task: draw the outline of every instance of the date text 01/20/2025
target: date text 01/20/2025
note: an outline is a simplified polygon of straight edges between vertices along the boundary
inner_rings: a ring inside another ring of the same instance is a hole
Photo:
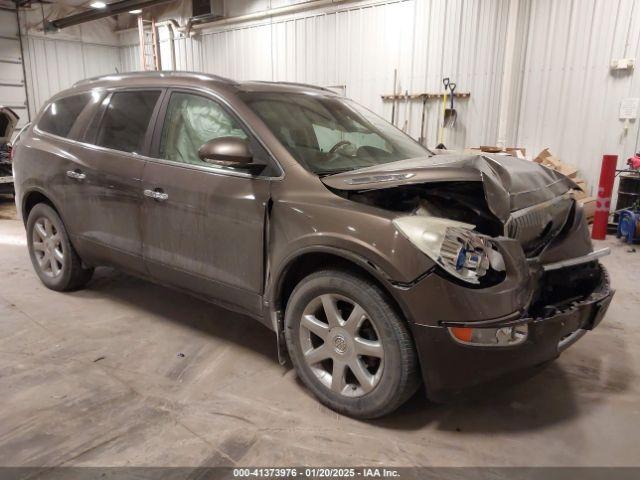
[[[233,470],[233,478],[247,478],[251,477],[264,478],[294,478],[298,477],[317,478],[396,478],[400,476],[398,470],[383,468],[371,468],[367,467],[359,468],[314,468],[310,467],[302,468],[238,468]]]

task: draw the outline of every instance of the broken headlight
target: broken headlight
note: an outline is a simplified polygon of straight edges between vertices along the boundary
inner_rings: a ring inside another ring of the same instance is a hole
[[[470,283],[479,284],[481,278],[487,274],[491,269],[498,272],[505,271],[504,259],[489,237],[473,231],[474,225],[443,218],[415,215],[411,216],[400,217],[393,220],[394,226],[410,240],[415,246],[432,259],[447,272],[455,277]]]

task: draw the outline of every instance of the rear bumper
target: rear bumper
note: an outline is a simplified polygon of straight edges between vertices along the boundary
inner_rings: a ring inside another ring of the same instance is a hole
[[[606,312],[614,293],[610,286],[607,271],[601,266],[599,280],[595,289],[580,300],[563,306],[548,305],[532,314],[531,310],[490,320],[458,321],[453,320],[440,322],[436,325],[421,325],[414,322],[412,329],[419,356],[428,398],[441,401],[456,392],[508,373],[547,362],[557,357],[561,352],[599,324]],[[523,323],[528,324],[528,335],[526,341],[516,346],[475,346],[462,344],[453,339],[449,331],[451,326],[496,327],[509,326]]]

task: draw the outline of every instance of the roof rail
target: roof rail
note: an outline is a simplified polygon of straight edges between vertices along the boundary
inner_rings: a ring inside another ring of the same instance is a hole
[[[315,85],[311,84],[297,82],[279,81],[255,81],[255,83],[272,84],[278,84],[296,86],[308,88],[332,93],[336,93],[328,88]]]
[[[228,78],[202,72],[186,71],[162,70],[160,71],[143,71],[121,72],[116,72],[109,74],[92,77],[80,80],[73,84],[73,87],[84,85],[102,80],[107,80],[114,77],[154,77],[161,75],[179,77],[199,76],[202,77],[204,76],[210,79],[218,82],[232,85],[238,83],[233,80]]]

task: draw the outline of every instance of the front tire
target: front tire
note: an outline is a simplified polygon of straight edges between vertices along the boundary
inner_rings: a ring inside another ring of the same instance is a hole
[[[407,326],[379,287],[365,278],[338,270],[324,270],[309,275],[296,286],[288,302],[285,317],[285,334],[288,350],[299,377],[324,405],[340,413],[357,418],[377,418],[395,410],[415,392],[419,385],[418,362],[412,339]]]
[[[71,291],[84,287],[93,274],[93,268],[84,268],[80,258],[71,244],[62,220],[54,209],[47,204],[39,203],[33,207],[29,214],[27,224],[27,242],[31,261],[35,270],[43,284],[50,289],[58,291]]]

